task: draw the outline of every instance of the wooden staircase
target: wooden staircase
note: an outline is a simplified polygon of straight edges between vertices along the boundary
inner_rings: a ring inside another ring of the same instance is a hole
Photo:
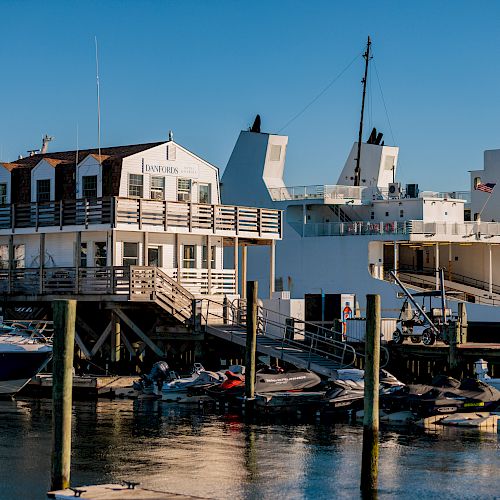
[[[187,290],[160,269],[156,267],[146,267],[134,266],[130,268],[130,277],[129,300],[140,302],[155,302],[164,311],[182,323],[185,323],[192,320],[194,309],[193,305],[195,297]]]

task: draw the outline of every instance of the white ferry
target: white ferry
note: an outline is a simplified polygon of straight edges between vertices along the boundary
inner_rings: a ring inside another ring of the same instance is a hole
[[[283,210],[284,227],[282,240],[276,244],[276,270],[274,287],[279,291],[288,291],[291,298],[303,298],[307,294],[347,294],[362,312],[367,293],[380,293],[386,314],[394,316],[402,305],[389,272],[394,269],[403,283],[416,290],[433,289],[439,286],[439,268],[445,268],[445,288],[455,293],[455,300],[466,301],[469,320],[500,322],[500,265],[500,221],[500,194],[494,190],[494,184],[500,181],[500,150],[486,151],[484,157],[484,170],[472,170],[470,174],[471,191],[436,192],[420,190],[418,184],[401,185],[397,178],[399,147],[384,145],[375,132],[358,150],[359,142],[355,142],[337,179],[332,179],[325,185],[288,186],[285,180],[285,162],[288,136],[249,130],[241,132],[221,179],[223,202],[248,204]],[[248,257],[254,271],[248,277],[258,279],[266,290],[270,278],[263,265],[269,258],[259,249],[252,249]],[[355,185],[357,160],[360,154],[359,185]],[[307,165],[304,171],[314,167]]]

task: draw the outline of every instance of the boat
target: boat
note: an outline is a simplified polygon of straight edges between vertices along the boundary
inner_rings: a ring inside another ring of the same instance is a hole
[[[164,383],[161,389],[161,399],[164,401],[176,401],[180,399],[185,399],[185,397],[191,390],[194,394],[196,388],[199,390],[213,385],[222,383],[224,379],[223,375],[219,373],[205,370],[205,369],[201,363],[194,363],[194,365],[190,376],[183,378],[178,377]]]
[[[323,184],[308,185],[308,177],[313,176],[315,166],[307,161],[308,151],[316,148],[316,144],[303,142],[299,145],[305,152],[306,163],[295,169],[295,176],[302,172],[305,177],[301,185],[286,183],[286,165],[289,141],[287,136],[255,127],[240,132],[221,179],[223,203],[258,205],[283,211],[284,228],[282,241],[277,242],[275,251],[276,265],[274,275],[270,276],[265,265],[269,258],[264,251],[248,256],[248,279],[259,281],[259,288],[267,290],[283,304],[305,300],[305,321],[323,321],[322,325],[355,317],[363,317],[366,294],[379,294],[384,309],[392,315],[400,306],[391,269],[410,290],[418,292],[437,289],[439,268],[444,268],[445,288],[456,293],[449,296],[450,302],[466,302],[469,322],[500,322],[500,288],[495,284],[493,271],[498,265],[498,254],[494,249],[500,242],[500,189],[492,190],[490,203],[482,186],[500,185],[500,150],[486,151],[484,158],[485,170],[470,170],[470,190],[458,191],[452,185],[445,191],[423,189],[415,181],[404,186],[398,179],[399,146],[387,144],[379,131],[372,130],[368,138],[363,138],[363,117],[361,117],[359,137],[347,153],[344,165],[339,165],[338,173]],[[409,336],[416,340],[422,337],[419,333]],[[384,340],[390,341],[394,327]],[[484,260],[485,266],[473,264]],[[367,62],[371,50],[367,47]]]
[[[42,329],[32,324],[13,323],[9,325],[5,324],[0,324],[0,397],[13,397],[36,375],[47,365],[52,356],[52,347],[51,338],[43,333]]]
[[[410,384],[385,397],[381,406],[393,410],[411,410],[414,414],[424,417],[440,414],[450,414],[459,412],[494,411],[500,404],[500,391],[494,387],[487,384],[480,380],[469,378],[459,380],[443,375],[439,375],[432,380],[431,384]]]

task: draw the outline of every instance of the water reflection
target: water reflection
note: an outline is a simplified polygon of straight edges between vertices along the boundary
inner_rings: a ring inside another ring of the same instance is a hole
[[[220,413],[144,399],[140,401],[76,402],[74,408],[73,456],[73,484],[137,479],[153,488],[214,498],[359,498],[359,479],[362,429],[351,425],[295,422],[289,420],[257,422],[229,413]],[[500,489],[498,474],[500,465],[498,435],[447,429],[437,432],[426,432],[403,427],[381,430],[379,498],[452,497],[470,497],[493,498]],[[0,402],[0,498],[42,498],[49,481],[51,404],[50,400],[27,400],[16,402]]]

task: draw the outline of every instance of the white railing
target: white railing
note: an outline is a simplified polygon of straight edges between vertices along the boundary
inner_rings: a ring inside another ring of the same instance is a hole
[[[407,221],[382,222],[370,221],[354,221],[344,222],[314,223],[288,222],[294,229],[305,237],[334,236],[369,235],[421,235],[451,237],[463,237],[464,241],[475,236],[490,237],[500,236],[500,222],[462,222],[458,223],[448,222],[428,222],[413,220]]]
[[[236,278],[234,269],[214,269],[209,273],[207,269],[180,269],[180,285],[194,294],[212,295],[221,294],[234,294],[236,290]],[[164,272],[175,280],[179,277],[177,269],[163,269]]]
[[[270,188],[269,191],[273,201],[297,200],[312,199],[319,199],[323,200],[327,203],[337,200],[361,200],[363,190],[367,188],[363,186],[324,185],[311,185],[309,186],[295,186],[279,188]]]

